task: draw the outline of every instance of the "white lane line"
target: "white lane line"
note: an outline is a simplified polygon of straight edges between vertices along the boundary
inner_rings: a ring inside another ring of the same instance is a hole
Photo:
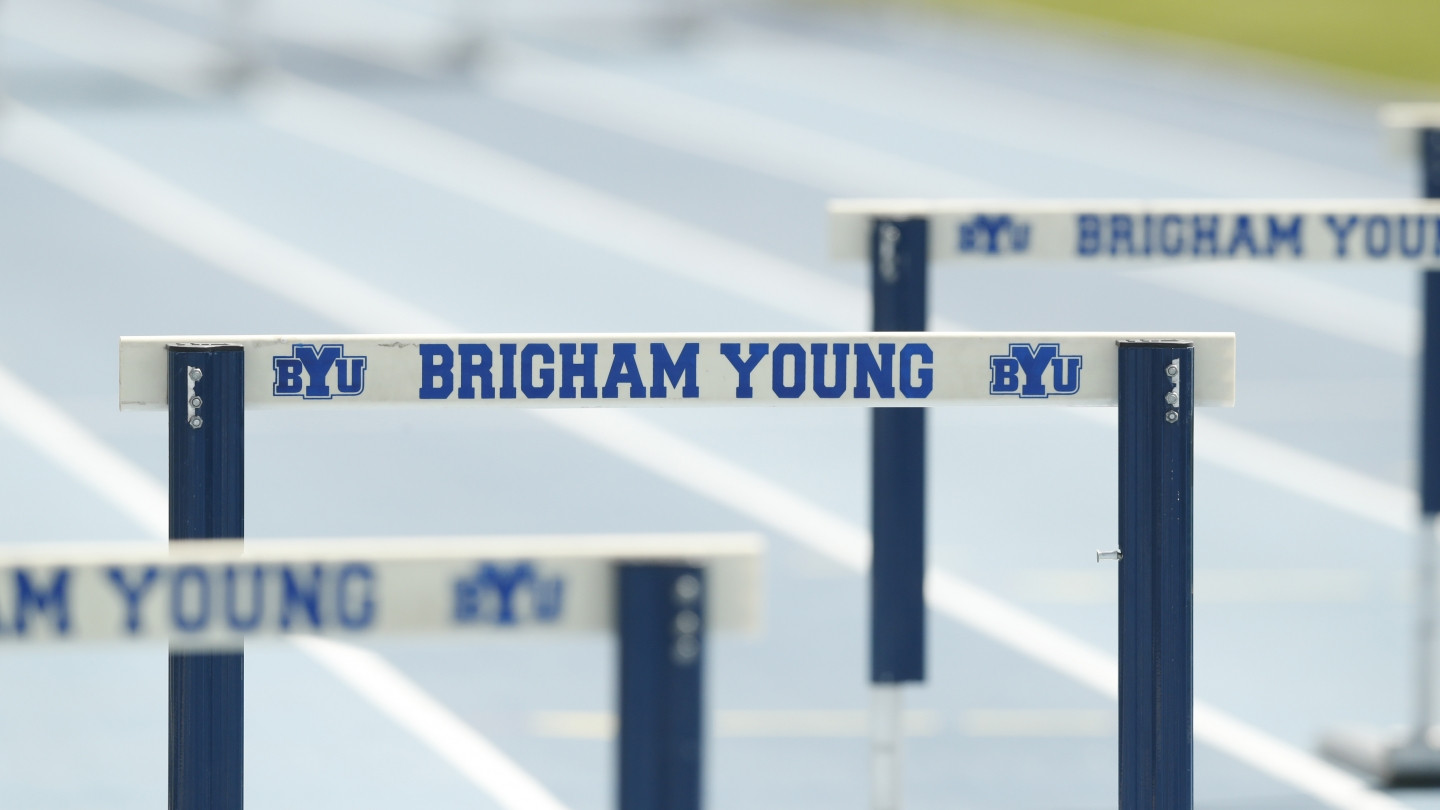
[[[898,196],[994,196],[1004,193],[995,185],[821,132],[742,109],[652,87],[649,98],[638,99],[623,77],[599,71],[578,72],[565,62],[553,62],[540,53],[508,43],[489,43],[487,57],[475,68],[488,93],[551,115],[578,120],[672,149],[680,143],[689,154],[820,189],[832,189],[859,196],[887,194]],[[341,53],[416,76],[432,76],[439,66],[434,56],[435,43],[444,41],[444,26],[435,18],[415,11],[348,1],[308,3],[301,13],[285,3],[274,7],[267,15],[265,33],[320,50]],[[396,45],[358,49],[347,45],[365,36],[373,39],[382,32]],[[655,115],[656,104],[667,102],[675,104],[669,115]],[[337,32],[331,20],[341,20],[347,31]],[[173,7],[176,0],[147,0]],[[837,175],[835,168],[844,166],[844,175]]]
[[[862,323],[869,295],[854,286],[816,274],[806,268],[544,170],[440,128],[336,91],[290,76],[270,75],[254,84],[243,96],[254,113],[273,128],[490,208],[594,248],[741,299],[763,301],[767,308],[808,321]]]
[[[10,2],[3,5],[7,37],[28,40],[29,32],[42,32],[36,43],[83,64],[104,66],[112,72],[184,97],[198,99],[210,92],[228,60],[227,54],[208,43],[99,3],[74,4],[62,2]],[[63,31],[63,36],[51,35]]]
[[[1263,263],[1238,262],[1213,264],[1209,263],[1170,268],[1130,271],[1124,275],[1135,280],[1164,287],[1330,335],[1407,359],[1416,357],[1421,337],[1420,312],[1413,305],[1379,297],[1321,279],[1302,271]],[[1407,272],[1385,268],[1377,272]]]
[[[537,411],[537,416],[662,478],[722,504],[860,573],[868,567],[869,533],[782,486],[624,411]],[[1114,699],[1119,675],[1115,658],[953,574],[932,567],[926,578],[926,596],[931,608]],[[101,146],[72,133],[66,138],[36,139],[36,133],[55,134],[60,125],[50,121],[44,126],[19,126],[0,139],[0,155],[92,200],[122,201],[126,207],[146,208],[149,194],[169,188],[169,184]],[[1340,810],[1401,810],[1403,805],[1366,787],[1359,779],[1197,700],[1196,737]],[[239,252],[221,267],[244,279],[253,271],[263,280],[279,272],[295,283],[272,291],[286,300],[314,309],[318,303],[306,294],[317,285],[307,274],[320,273],[330,293],[345,298],[353,285],[367,293],[373,289],[316,260],[291,261],[300,251],[267,237],[252,244],[229,242],[223,248]],[[89,187],[119,178],[144,179],[134,186],[100,192]],[[150,231],[163,239],[189,220],[185,210],[177,210],[178,225]],[[360,331],[375,328],[350,313],[338,322]],[[9,111],[17,118],[42,118],[38,113],[17,105]],[[97,164],[123,164],[128,171],[88,171]],[[414,306],[397,301],[395,315],[419,312]],[[425,739],[433,747],[447,744],[447,738]],[[52,153],[49,159],[35,160],[36,153]],[[445,332],[454,328],[433,317]],[[189,240],[171,243],[188,250]],[[236,235],[247,232],[244,228],[225,231]],[[213,208],[206,215],[221,215]]]
[[[960,719],[961,732],[967,736],[982,737],[1109,737],[1118,735],[1118,719],[1114,711],[1083,709],[1030,709],[1008,710],[987,709],[967,711]]]
[[[862,324],[869,304],[866,292],[770,255],[536,167],[442,129],[287,74],[272,72],[257,80],[242,96],[252,111],[273,128],[469,200],[636,263],[747,300],[762,299],[767,307],[807,321]],[[164,207],[164,218],[133,210],[121,214],[144,229],[169,231],[194,252],[205,251],[216,265],[249,260],[235,247],[247,244],[272,256],[289,253],[289,247],[238,221],[223,229],[212,216],[195,217],[193,224],[201,229],[192,239],[176,204],[197,204],[208,213],[210,205],[176,188],[157,189],[139,177],[116,177],[114,183],[147,185]],[[55,18],[41,14],[13,34],[80,62],[156,83],[145,69],[117,64],[104,50],[89,50],[71,31],[76,13]],[[48,0],[83,12],[79,17],[94,15],[114,38],[144,41],[155,35],[156,25],[88,0]],[[370,329],[395,319],[395,313],[373,308],[371,292],[357,289],[357,303],[370,309]],[[190,39],[184,46],[201,61],[220,61],[224,53],[202,40]],[[112,184],[96,183],[83,194],[102,206]],[[46,129],[47,122],[20,113],[12,127]],[[327,306],[326,316],[340,322],[351,304],[337,300]],[[278,272],[258,281],[271,291],[289,282]],[[160,44],[171,49],[185,36],[165,29]],[[289,254],[286,265],[320,261],[306,255]],[[116,175],[129,172],[127,166],[116,164],[105,167]],[[406,321],[419,321],[412,311]]]
[[[1267,178],[1281,178],[1301,196],[1330,196],[1337,188],[1364,195],[1393,195],[1393,183],[1375,175],[1328,164],[1056,95],[1044,95],[1013,86],[996,84],[830,42],[732,21],[714,30],[719,49],[696,53],[728,74],[765,88],[782,88],[892,121],[897,126],[918,125],[1016,150],[1162,182],[1182,184],[1208,194],[1231,195],[1236,188],[1253,188],[1257,167],[1263,167]]]
[[[962,712],[953,728],[934,710],[908,710],[903,715],[904,734],[911,737],[933,737],[951,731],[970,737],[1001,738],[1059,738],[1114,737],[1117,733],[1117,718],[1114,710],[1078,709],[976,709]],[[722,710],[712,712],[712,734],[724,738],[842,738],[865,739],[870,737],[871,713],[864,710]],[[610,711],[546,711],[533,713],[528,720],[529,733],[540,737],[587,740],[613,740],[617,730],[617,716]]]
[[[163,538],[168,535],[168,493],[166,485],[152,478],[144,470],[113,450],[105,443],[4,368],[0,366],[0,424],[60,468],[90,488],[112,507],[128,517],[152,536]]]
[[[722,710],[711,712],[707,720],[711,725],[709,733],[722,738],[869,738],[871,714],[864,710]],[[1038,710],[986,710],[967,712],[961,719],[961,731],[971,736],[1076,736],[1073,730],[1078,724],[1067,713]],[[605,740],[614,739],[617,729],[617,716],[610,711],[549,711],[533,713],[528,720],[529,731],[536,736],[567,739]],[[905,711],[903,723],[906,736],[933,737],[946,732],[944,717],[932,710]],[[1110,719],[1113,733],[1114,712],[1089,712]]]
[[[811,37],[724,18],[712,19],[687,58],[768,90],[779,88],[904,125],[925,127],[1036,154],[1167,183],[1180,183],[1208,193],[1227,194],[1254,177],[1253,166],[1263,166],[1304,183],[1316,194],[1330,194],[1338,187],[1378,194],[1393,193],[1387,180],[1250,144],[1083,103],[980,80]],[[653,101],[663,95],[676,104],[670,115],[655,116],[651,100],[632,110],[634,79],[572,63],[509,43],[492,43],[492,59],[476,68],[476,78],[486,89],[530,106],[676,148],[678,140],[667,136],[673,125],[701,130],[685,134],[698,153],[748,155],[754,169],[793,179],[820,178],[818,187],[839,191],[834,167],[846,164],[828,157],[874,155],[875,165],[848,165],[848,178],[873,178],[861,194],[883,194],[900,182],[914,195],[938,184],[950,195],[1005,194],[991,184],[760,114],[649,85],[645,91]],[[267,33],[319,50],[334,50],[333,35],[311,25],[274,25]],[[370,30],[394,24],[396,10],[323,0],[317,5],[333,16],[371,15]],[[434,67],[416,58],[389,58],[386,52],[358,56],[396,70],[415,72]],[[402,12],[414,18],[408,25],[441,27],[445,21],[413,5]],[[776,148],[768,152],[746,143],[730,144],[722,134],[758,144],[774,138]],[[802,166],[779,165],[778,152],[802,162]],[[890,173],[875,171],[883,165],[896,169]],[[518,59],[525,71],[510,71]]]
[[[993,184],[772,117],[652,85],[642,85],[619,74],[596,70],[577,70],[574,64],[547,58],[540,52],[511,44],[504,46],[502,68],[476,71],[487,92],[520,106],[615,132],[656,145],[818,189],[853,196],[1002,196],[1005,191]],[[667,115],[655,115],[661,107],[670,110]]]
[[[219,268],[273,294],[306,302],[304,306],[331,320],[362,319],[379,329],[441,331],[438,321],[424,310],[390,301],[380,289],[347,275],[327,262],[228,215],[197,196],[164,181],[129,161],[119,160],[67,128],[16,103],[0,119],[0,149],[36,173],[49,178],[68,177],[72,182],[60,184],[101,208]],[[48,144],[47,148],[29,148],[39,144]]]
[[[322,638],[295,638],[293,643],[323,665],[400,726],[422,740],[473,784],[482,789],[508,810],[565,810],[565,806],[507,755],[383,658],[372,651]]]
[[[1371,477],[1347,467],[1251,432],[1226,424],[1213,417],[1196,415],[1195,457],[1244,477],[1402,533],[1408,536],[1419,529],[1419,499],[1413,490]],[[1100,415],[1113,421],[1115,414],[1111,411]]]

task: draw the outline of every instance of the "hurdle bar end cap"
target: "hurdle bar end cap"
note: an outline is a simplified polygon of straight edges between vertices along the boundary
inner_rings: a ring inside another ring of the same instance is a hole
[[[1423,101],[1419,102],[1395,102],[1382,105],[1379,112],[1380,121],[1386,128],[1405,130],[1440,128],[1440,102],[1432,101]]]

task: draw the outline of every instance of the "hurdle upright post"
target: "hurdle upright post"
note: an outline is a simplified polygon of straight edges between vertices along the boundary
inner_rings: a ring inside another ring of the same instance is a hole
[[[699,810],[701,805],[705,583],[702,569],[693,565],[628,564],[618,567],[619,648],[619,809],[624,810]]]
[[[921,408],[877,408],[872,410],[872,542],[871,583],[872,803],[873,810],[899,810],[902,798],[901,743],[903,739],[903,683],[925,680],[925,411]],[[876,218],[872,223],[870,242],[873,330],[885,332],[908,331],[924,332],[927,328],[928,226],[926,218]]]
[[[1417,591],[1414,720],[1409,746],[1420,751],[1435,751],[1428,735],[1434,720],[1434,674],[1436,618],[1436,518],[1440,511],[1440,270],[1430,269],[1423,273],[1423,333],[1420,420],[1421,447],[1420,460],[1422,518],[1417,539]],[[1440,198],[1440,129],[1424,128],[1419,132],[1424,196],[1431,199]],[[1434,783],[1437,775],[1432,766],[1427,779],[1415,779]],[[1427,757],[1433,764],[1434,756]]]
[[[167,346],[169,461],[169,532],[171,541],[244,537],[244,351],[239,345],[175,344]],[[243,751],[244,653],[172,653],[169,657],[169,810],[240,810],[243,805]]]
[[[1193,810],[1193,501],[1194,345],[1166,341],[1119,343],[1119,807],[1123,810],[1150,808]]]

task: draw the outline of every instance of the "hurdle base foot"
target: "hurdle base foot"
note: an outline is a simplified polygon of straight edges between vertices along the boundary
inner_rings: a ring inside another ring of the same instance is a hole
[[[1440,787],[1440,747],[1435,746],[1434,741],[1440,731],[1438,727],[1431,730],[1426,741],[1416,741],[1412,735],[1402,732],[1388,732],[1366,729],[1345,729],[1327,733],[1322,739],[1320,748],[1323,756],[1332,761],[1369,776],[1385,787]]]

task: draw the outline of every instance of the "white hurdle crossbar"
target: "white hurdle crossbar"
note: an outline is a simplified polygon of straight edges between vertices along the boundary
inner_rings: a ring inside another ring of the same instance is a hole
[[[703,570],[705,629],[755,631],[760,623],[762,539],[750,534],[655,534],[436,538],[404,537],[358,540],[278,540],[36,544],[0,547],[0,648],[42,643],[168,640],[172,648],[194,651],[242,649],[247,639],[310,635],[353,641],[396,635],[437,635],[483,639],[520,635],[619,631],[618,568],[625,565],[684,565]]]

